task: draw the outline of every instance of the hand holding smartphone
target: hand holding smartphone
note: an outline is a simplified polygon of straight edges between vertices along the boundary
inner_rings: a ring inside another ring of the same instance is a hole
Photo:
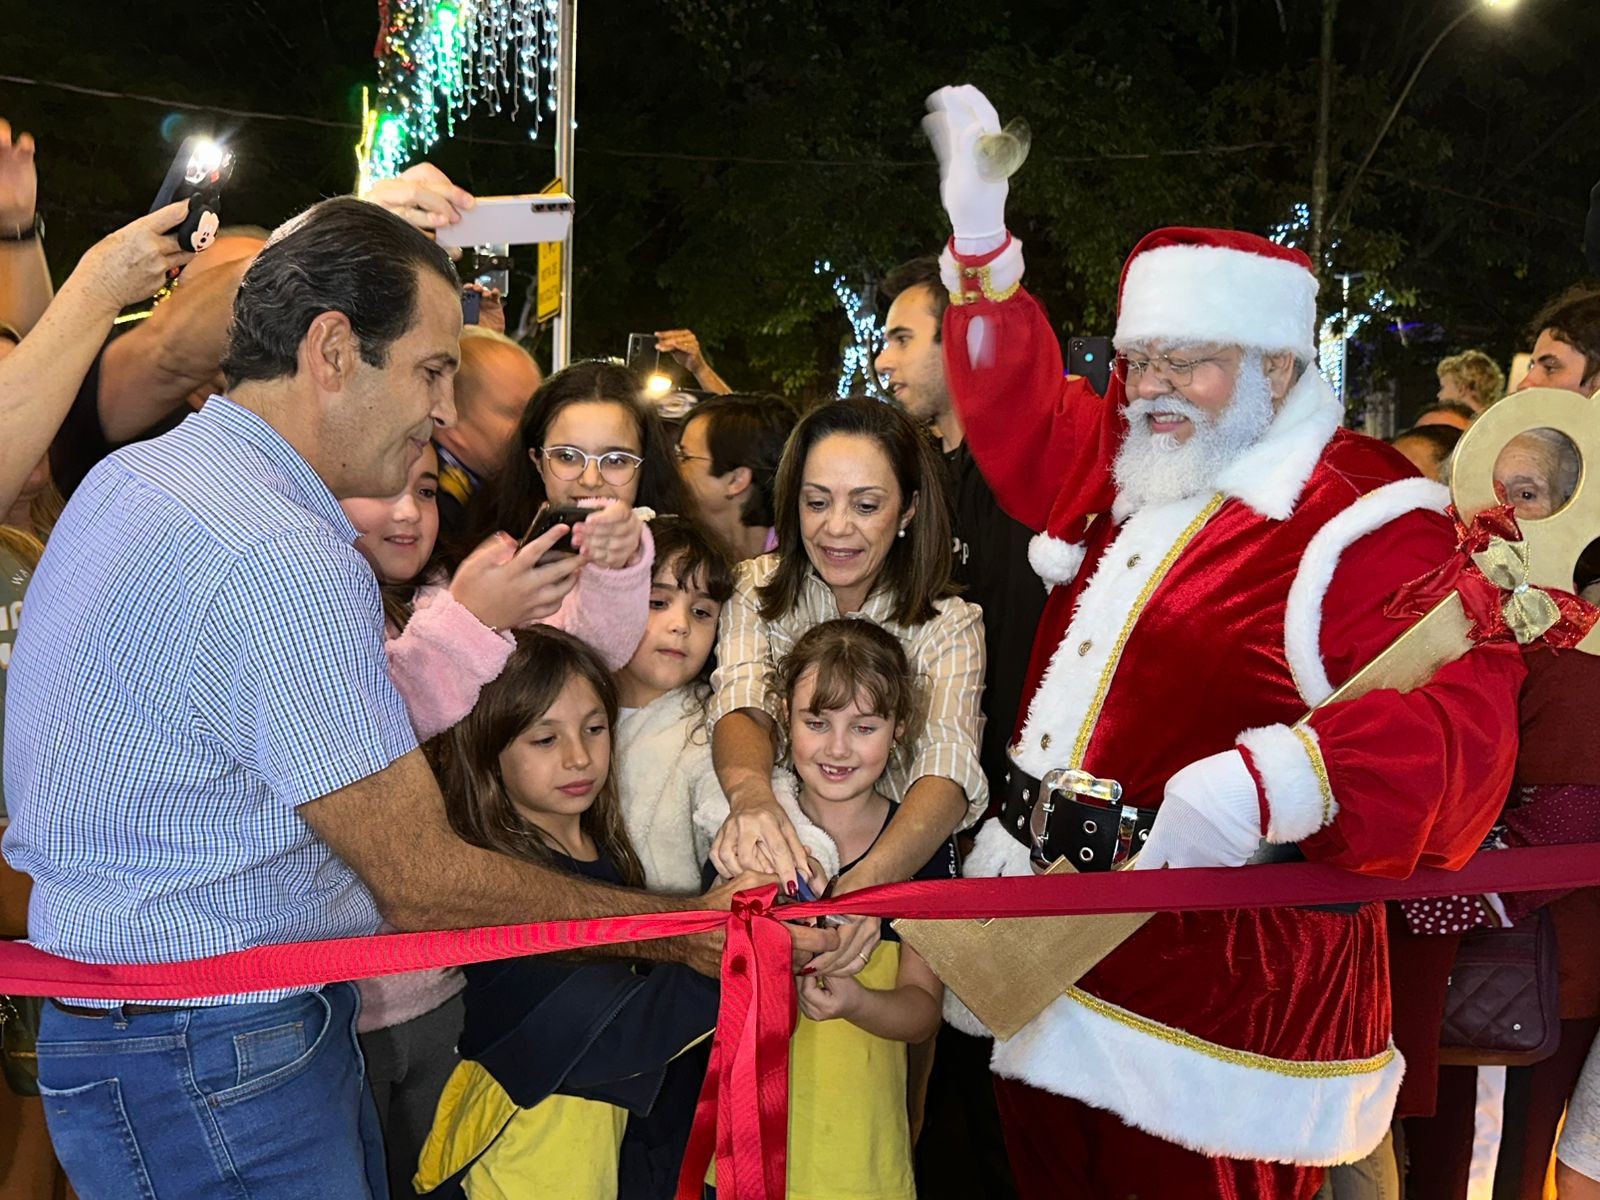
[[[195,252],[203,251],[214,241],[220,222],[221,196],[233,170],[233,153],[211,138],[190,136],[181,144],[151,208],[152,213],[178,200],[189,200],[188,214],[180,224],[167,232],[176,237],[182,249]]]
[[[572,540],[572,530],[598,510],[594,508],[571,506],[552,506],[547,503],[540,506],[526,531],[518,542],[519,550],[559,524],[567,525],[568,529],[540,559],[541,564],[559,556],[577,554],[578,550]]]

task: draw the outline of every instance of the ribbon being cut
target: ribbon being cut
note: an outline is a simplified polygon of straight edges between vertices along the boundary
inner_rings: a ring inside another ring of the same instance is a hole
[[[710,1159],[715,1158],[719,1194],[739,1200],[778,1200],[786,1193],[789,1044],[797,1008],[790,937],[782,924],[839,913],[892,918],[960,1000],[1002,1037],[1067,992],[1095,957],[1116,948],[1116,936],[1090,938],[1089,930],[1132,929],[1128,914],[1354,905],[1482,893],[1545,892],[1600,884],[1593,845],[1532,846],[1476,856],[1459,871],[1420,869],[1404,880],[1381,878],[1315,862],[914,882],[864,889],[842,899],[779,905],[775,886],[739,893],[728,911],[695,911],[270,945],[194,962],[121,966],[72,962],[17,943],[0,945],[0,992],[136,1001],[191,998],[294,987],[726,929],[720,1011],[708,1069],[677,1187],[682,1200],[699,1197]],[[1400,591],[1390,615],[1419,618],[1397,641],[1322,702],[1328,706],[1379,688],[1409,691],[1480,641],[1545,642],[1591,651],[1597,610],[1550,584],[1571,583],[1573,563],[1587,540],[1562,534],[1564,513],[1542,522],[1527,539],[1487,484],[1499,435],[1538,407],[1540,425],[1560,399],[1538,390],[1496,406],[1463,441],[1453,479],[1457,492],[1459,544],[1451,561]],[[1356,1063],[1326,1062],[1315,1066],[1334,1075]],[[1472,503],[1470,480],[1489,496]],[[1063,936],[1041,938],[1042,922]]]
[[[840,913],[958,922],[1182,910],[1190,911],[1432,898],[1466,892],[1553,890],[1600,884],[1600,865],[1590,844],[1524,848],[1477,856],[1460,872],[1420,869],[1408,880],[1383,880],[1309,863],[1220,868],[904,883],[863,890],[838,900],[778,905],[775,886],[738,894],[731,911],[685,912],[273,945],[188,963],[120,966],[81,963],[46,954],[21,943],[0,943],[0,993],[136,1000],[176,999],[277,987],[313,986],[350,979],[689,934],[725,926],[728,934],[722,964],[722,1005],[709,1068],[681,1178],[679,1197],[698,1198],[709,1159],[716,1156],[720,1194],[744,1200],[780,1200],[785,1191],[789,1037],[796,1017],[790,943],[781,923]]]

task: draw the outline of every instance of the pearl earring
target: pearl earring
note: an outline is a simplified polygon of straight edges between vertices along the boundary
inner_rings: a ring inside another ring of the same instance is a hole
[[[906,527],[902,525],[899,529],[897,533],[897,538],[904,538],[906,535]]]

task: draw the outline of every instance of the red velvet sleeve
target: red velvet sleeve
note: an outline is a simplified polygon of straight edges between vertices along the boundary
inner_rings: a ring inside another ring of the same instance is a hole
[[[1511,782],[1517,748],[1517,699],[1526,671],[1517,645],[1482,645],[1442,669],[1428,685],[1405,694],[1385,689],[1319,710],[1310,718],[1339,810],[1333,823],[1299,844],[1308,858],[1379,876],[1406,877],[1417,865],[1459,868],[1476,849],[1501,810]],[[1323,604],[1322,650],[1329,678],[1336,686],[1395,639],[1405,624],[1382,615],[1383,606],[1399,586],[1426,573],[1453,551],[1449,524],[1438,514],[1414,511],[1354,543],[1342,556]]]
[[[1037,532],[1045,529],[1057,497],[1064,491],[1083,500],[1083,512],[1105,511],[1111,503],[1109,465],[1114,454],[1111,408],[1083,378],[1065,379],[1059,341],[1040,303],[1022,288],[998,303],[985,298],[947,308],[943,325],[944,358],[950,391],[978,465],[1004,511]],[[985,256],[963,261],[983,263]]]

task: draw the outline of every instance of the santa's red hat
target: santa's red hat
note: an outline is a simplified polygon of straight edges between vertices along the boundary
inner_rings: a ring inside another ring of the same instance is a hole
[[[1123,269],[1115,344],[1119,351],[1131,346],[1209,343],[1244,346],[1267,352],[1291,351],[1304,362],[1315,362],[1317,342],[1316,297],[1318,283],[1309,258],[1302,252],[1245,232],[1182,227],[1153,231],[1136,246]]]

